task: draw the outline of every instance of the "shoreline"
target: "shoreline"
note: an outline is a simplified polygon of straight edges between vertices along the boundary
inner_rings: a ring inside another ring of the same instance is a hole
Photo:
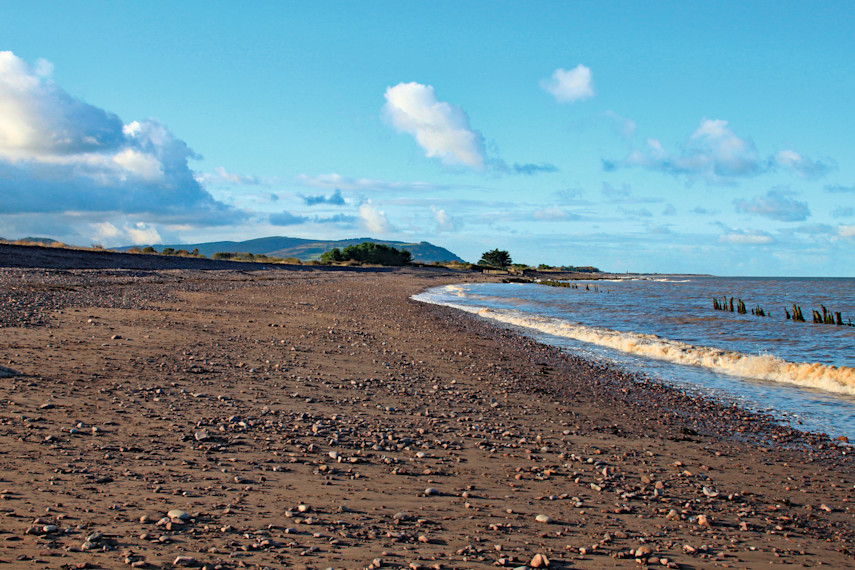
[[[183,556],[214,569],[287,564],[307,568],[483,568],[530,565],[538,554],[549,558],[551,568],[637,567],[639,563],[671,567],[766,567],[771,562],[855,566],[851,506],[854,470],[848,449],[822,437],[781,427],[762,416],[686,395],[660,383],[589,362],[449,308],[413,301],[409,296],[427,287],[461,280],[454,272],[423,270],[317,272],[298,268],[279,271],[105,270],[0,269],[0,294],[21,304],[0,315],[1,365],[19,374],[0,380],[0,433],[4,520],[0,527],[0,561],[54,569],[69,564],[169,568]],[[162,521],[169,509],[184,509],[188,518]]]

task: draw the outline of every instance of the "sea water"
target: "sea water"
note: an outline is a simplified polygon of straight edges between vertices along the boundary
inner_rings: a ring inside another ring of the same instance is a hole
[[[675,277],[572,281],[569,288],[530,283],[484,283],[451,285],[429,289],[413,298],[421,301],[453,307],[474,314],[570,352],[662,380],[686,391],[767,413],[799,429],[855,439],[855,327],[812,323],[812,311],[824,306],[832,312],[840,312],[845,323],[855,318],[855,278],[733,278],[681,276]],[[714,309],[713,299],[729,301],[732,296],[735,307],[740,299],[745,303],[747,314]],[[800,306],[807,323],[786,319],[794,304]],[[767,316],[752,315],[759,307]]]

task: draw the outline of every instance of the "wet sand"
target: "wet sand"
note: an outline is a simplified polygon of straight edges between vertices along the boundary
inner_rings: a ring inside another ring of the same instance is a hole
[[[493,568],[497,567],[602,568],[614,567],[757,568],[771,565],[853,567],[853,469],[848,446],[774,425],[768,418],[689,397],[655,382],[589,363],[452,310],[411,301],[410,296],[426,287],[486,277],[433,269],[364,271],[245,267],[157,269],[157,257],[147,257],[145,269],[63,269],[55,258],[37,268],[16,267],[0,259],[0,565],[18,568],[101,568],[194,566],[212,568]]]

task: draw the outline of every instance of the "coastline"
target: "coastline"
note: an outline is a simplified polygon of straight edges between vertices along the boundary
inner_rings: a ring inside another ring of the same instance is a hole
[[[3,507],[1,562],[56,568],[64,565],[170,567],[183,556],[209,568],[276,565],[312,568],[412,567],[463,568],[518,567],[543,554],[554,568],[638,567],[638,562],[673,567],[758,567],[776,563],[854,565],[855,533],[852,528],[853,468],[848,446],[779,426],[765,417],[686,395],[663,384],[590,363],[454,310],[412,301],[409,296],[427,287],[460,281],[466,275],[440,270],[369,270],[253,269],[238,270],[152,269],[128,270],[0,269],[0,295],[21,303],[0,313],[1,365],[17,373],[0,381]],[[169,509],[182,509],[190,518],[161,521]]]

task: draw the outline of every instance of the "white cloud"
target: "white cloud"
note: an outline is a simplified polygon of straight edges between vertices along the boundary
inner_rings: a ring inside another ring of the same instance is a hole
[[[594,96],[591,70],[580,63],[578,66],[570,70],[559,68],[554,71],[551,78],[542,80],[540,84],[543,89],[549,93],[560,103],[570,103]]]
[[[839,237],[850,239],[848,238],[855,238],[855,225],[848,225],[842,224],[837,227]]]
[[[822,177],[837,167],[832,160],[827,163],[820,161],[816,161],[802,156],[798,153],[792,150],[782,150],[775,154],[775,162],[779,165],[783,166],[795,172],[805,178],[813,179]]]
[[[131,226],[126,226],[125,231],[131,239],[133,244],[146,244],[161,243],[162,240],[157,230],[152,226],[150,226],[143,222],[139,222]]]
[[[759,160],[754,144],[748,139],[740,137],[728,128],[728,121],[703,119],[679,153],[668,153],[658,139],[648,138],[646,149],[635,149],[621,162],[604,161],[605,170],[612,170],[620,166],[636,166],[677,175],[686,175],[692,177],[701,177],[714,181],[727,181],[737,177],[749,176],[761,173],[768,168],[768,161]]]
[[[154,120],[135,121],[126,125],[114,114],[89,104],[67,93],[50,79],[52,65],[40,59],[35,69],[9,51],[0,53],[0,213],[79,213],[83,212],[128,213],[173,222],[187,222],[202,225],[221,224],[245,218],[242,213],[216,200],[195,180],[187,162],[196,155],[184,142],[174,136],[167,127]]]
[[[391,232],[394,228],[387,218],[385,212],[381,211],[374,207],[370,200],[359,206],[359,215],[360,221],[365,229],[369,231],[381,234]]]
[[[106,242],[113,243],[121,234],[120,230],[113,224],[109,222],[102,222],[98,223],[93,223],[92,225],[96,232],[94,238],[99,243]]]
[[[455,221],[444,209],[440,209],[432,206],[431,208],[434,219],[437,225],[437,232],[452,232],[458,230],[458,225]]]
[[[784,188],[770,189],[764,196],[757,196],[751,199],[738,199],[733,201],[737,212],[755,214],[779,221],[789,222],[806,220],[811,214],[807,204],[793,199],[794,192]]]
[[[468,116],[460,107],[438,100],[432,86],[412,82],[400,84],[386,88],[384,112],[396,129],[412,135],[424,150],[427,157],[438,158],[448,165],[462,165],[483,170],[485,159],[484,141],[482,135],[470,128]]]
[[[124,245],[129,242],[136,245],[162,243],[163,241],[159,233],[156,228],[143,222],[130,223],[125,221],[122,228],[117,227],[113,222],[99,222],[90,224],[95,233],[91,238],[97,243],[109,246]]]

